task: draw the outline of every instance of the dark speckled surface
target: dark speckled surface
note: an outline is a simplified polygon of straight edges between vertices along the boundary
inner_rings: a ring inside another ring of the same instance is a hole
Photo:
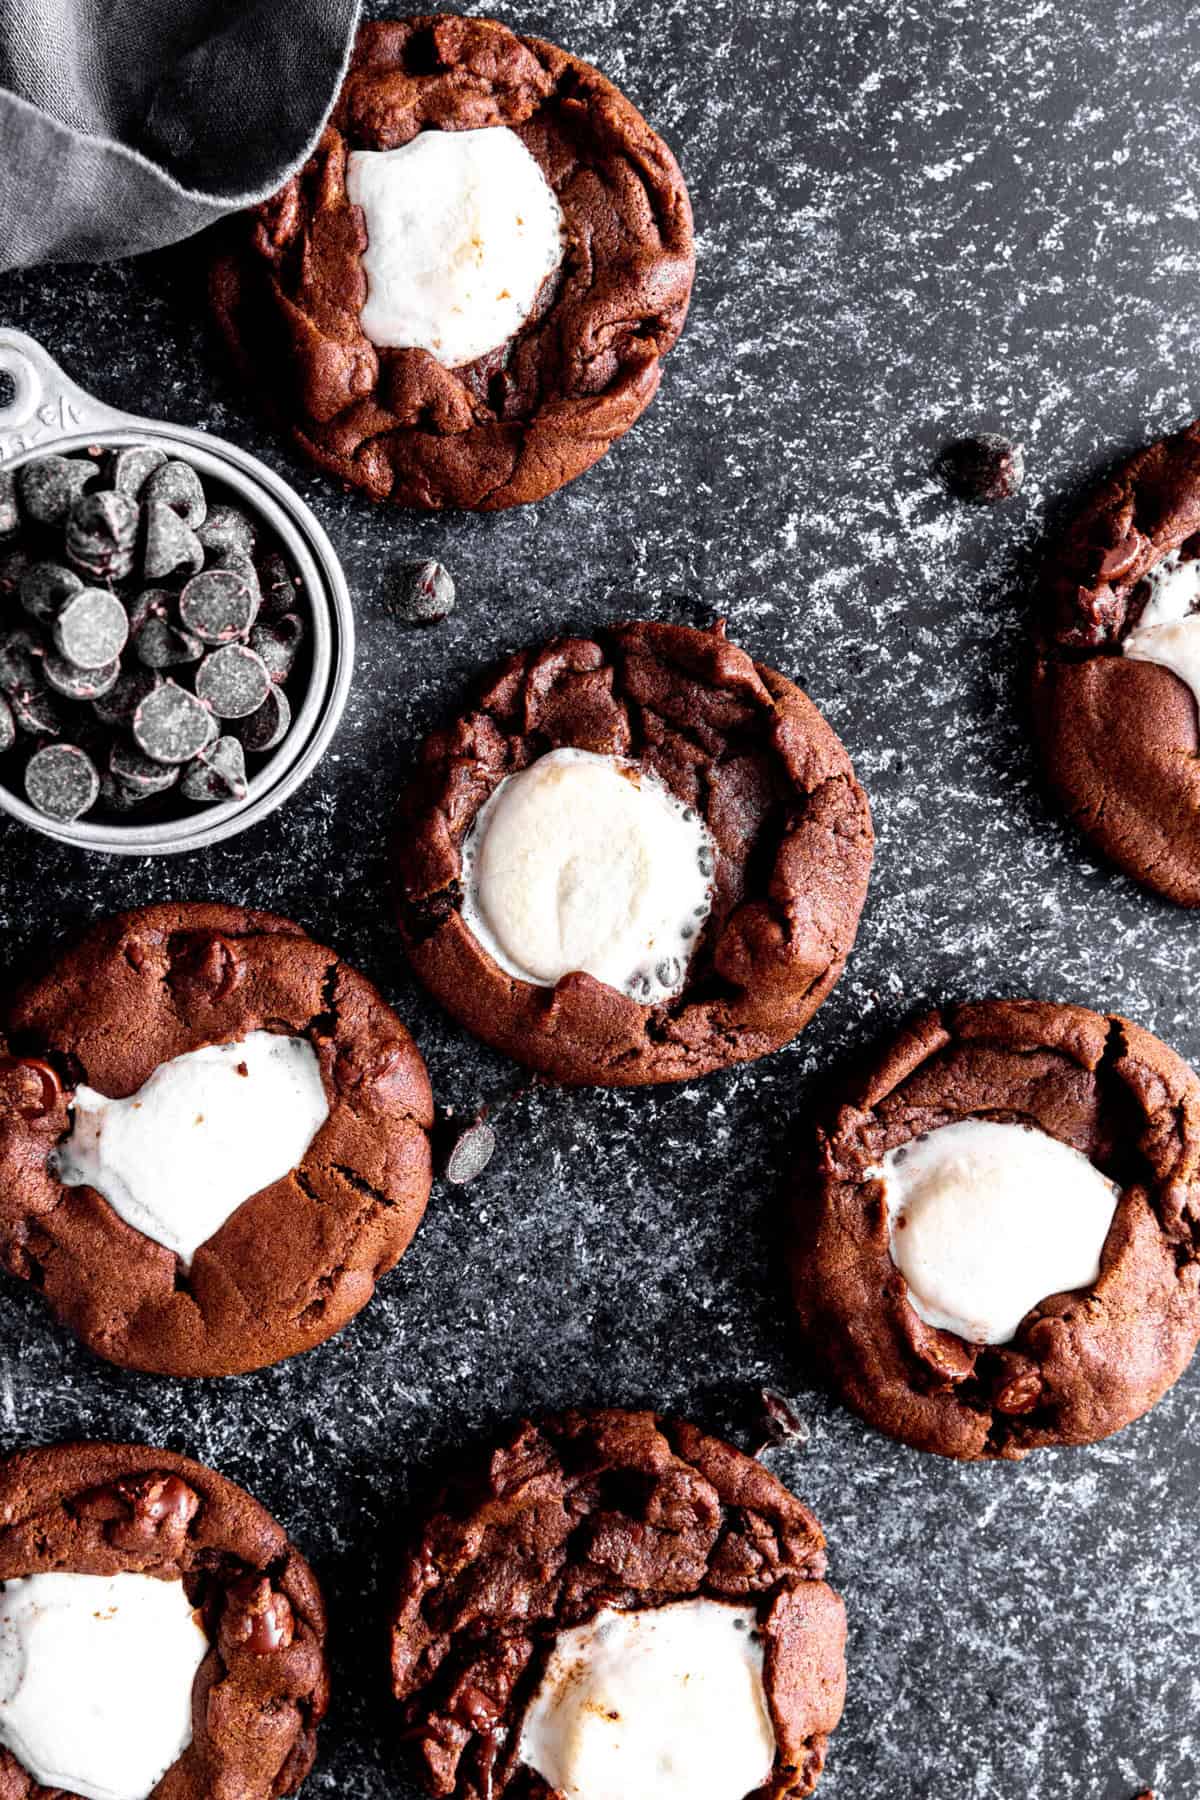
[[[94,1363],[52,1327],[31,1295],[3,1291],[0,1431],[12,1443],[85,1432],[157,1439],[210,1460],[271,1504],[313,1557],[334,1602],[338,1688],[311,1793],[410,1795],[382,1690],[379,1599],[407,1495],[442,1459],[520,1407],[649,1400],[738,1433],[748,1420],[739,1396],[768,1380],[797,1398],[814,1423],[808,1448],[772,1458],[825,1522],[852,1625],[850,1698],[822,1791],[831,1800],[1126,1800],[1148,1783],[1173,1800],[1200,1795],[1197,1482],[1200,1368],[1150,1417],[1107,1444],[1011,1467],[956,1468],[889,1445],[812,1391],[795,1355],[778,1278],[775,1211],[788,1149],[819,1073],[927,998],[1028,992],[1122,1009],[1196,1060],[1197,923],[1095,864],[1039,797],[1021,710],[1023,591],[1042,527],[1107,460],[1195,411],[1200,213],[1195,200],[1197,6],[1167,3],[881,6],[734,0],[646,8],[629,0],[581,0],[501,17],[562,41],[620,81],[679,151],[695,200],[701,261],[693,317],[650,415],[601,467],[538,509],[496,517],[429,519],[379,513],[301,469],[231,385],[184,260],[31,274],[0,283],[0,320],[40,334],[76,377],[108,399],[231,435],[295,478],[333,535],[355,590],[362,641],[355,693],[329,763],[283,814],[220,851],[170,862],[108,863],[0,825],[0,929],[11,966],[108,909],[174,895],[243,900],[293,914],[361,965],[393,999],[426,1051],[438,1100],[465,1113],[516,1086],[512,1068],[468,1041],[412,988],[380,901],[387,807],[415,742],[491,652],[627,611],[694,622],[725,613],[732,637],[804,684],[848,743],[876,810],[879,861],[856,956],[840,988],[799,1043],[762,1065],[657,1095],[535,1092],[501,1111],[496,1159],[473,1187],[438,1187],[413,1251],[351,1330],[297,1364],[218,1386],[131,1378]],[[1020,500],[988,513],[947,501],[927,469],[944,436],[977,427],[1005,427],[1025,441],[1031,475]],[[385,600],[396,563],[429,553],[454,568],[461,605],[445,625],[416,634],[389,617]]]

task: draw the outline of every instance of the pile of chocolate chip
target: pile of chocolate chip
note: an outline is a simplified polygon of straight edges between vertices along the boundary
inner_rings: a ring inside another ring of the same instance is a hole
[[[148,444],[47,456],[0,474],[0,771],[12,766],[31,804],[48,817],[67,823],[96,809],[114,817],[169,804],[174,795],[201,805],[245,798],[248,754],[261,758],[277,748],[290,728],[292,713],[287,687],[307,632],[299,581],[274,541],[266,542],[246,515],[211,493],[191,464]]]

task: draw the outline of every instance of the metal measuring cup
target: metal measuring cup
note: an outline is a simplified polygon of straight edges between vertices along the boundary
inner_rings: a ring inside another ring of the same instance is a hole
[[[143,824],[93,823],[87,816],[68,824],[48,818],[0,783],[0,809],[53,839],[110,854],[157,855],[194,850],[230,838],[278,809],[312,773],[337,729],[346,704],[353,666],[355,638],[353,615],[345,577],[331,542],[309,508],[291,486],[255,457],[224,440],[190,428],[128,414],[99,401],[75,385],[43,347],[25,333],[0,328],[0,370],[14,385],[7,403],[0,399],[0,469],[10,469],[33,457],[99,445],[154,444],[189,461],[203,477],[220,484],[278,539],[303,584],[311,623],[311,667],[306,691],[283,741],[249,780],[247,795],[185,816]]]

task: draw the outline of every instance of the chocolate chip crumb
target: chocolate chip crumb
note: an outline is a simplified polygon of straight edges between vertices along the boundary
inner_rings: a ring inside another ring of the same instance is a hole
[[[409,623],[435,623],[448,616],[455,607],[455,582],[441,562],[431,559],[404,565],[400,570],[393,606],[396,616]]]
[[[480,1118],[462,1132],[455,1141],[447,1161],[445,1172],[446,1180],[454,1185],[465,1185],[479,1176],[493,1157],[496,1145],[496,1138],[492,1127]]]
[[[938,472],[948,488],[959,498],[973,503],[992,504],[1012,498],[1019,492],[1024,482],[1025,466],[1023,447],[1000,434],[985,433],[954,441],[944,449],[938,459]]]

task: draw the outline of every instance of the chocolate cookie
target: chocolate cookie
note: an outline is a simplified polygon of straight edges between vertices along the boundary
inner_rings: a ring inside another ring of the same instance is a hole
[[[483,1463],[442,1494],[404,1560],[392,1632],[392,1678],[408,1737],[416,1744],[430,1792],[463,1800],[589,1792],[580,1760],[589,1757],[593,1792],[655,1792],[661,1800],[703,1800],[723,1792],[775,1799],[812,1793],[843,1705],[845,1620],[841,1601],[825,1582],[824,1536],[810,1511],[755,1461],[695,1428],[644,1412],[574,1412],[517,1428]]]
[[[400,925],[415,971],[453,1015],[483,1040],[562,1083],[630,1085],[685,1079],[774,1050],[798,1034],[838,980],[855,936],[871,866],[873,839],[867,802],[840,741],[802,691],[728,642],[720,625],[709,632],[665,624],[631,623],[519,653],[495,670],[469,713],[425,743],[418,773],[403,798],[396,858]]]
[[[406,1248],[422,1215],[431,1185],[431,1095],[423,1062],[408,1032],[369,982],[288,920],[218,905],[166,904],[107,920],[0,1009],[0,1167],[0,1259],[9,1271],[37,1285],[51,1307],[95,1352],[122,1365],[159,1373],[202,1376],[236,1373],[279,1361],[324,1341],[357,1313]]]
[[[1182,1060],[1149,1033],[1119,1017],[1034,1001],[989,1001],[932,1012],[909,1026],[858,1081],[803,1158],[793,1212],[792,1277],[804,1337],[844,1398],[867,1422],[915,1447],[961,1458],[1020,1458],[1039,1446],[1090,1443],[1121,1428],[1153,1406],[1186,1368],[1200,1335],[1200,1083]]]
[[[1140,452],[1095,492],[1055,550],[1044,582],[1033,693],[1035,727],[1052,792],[1095,846],[1133,878],[1181,905],[1200,905],[1200,733],[1197,721],[1197,688],[1200,678],[1200,488],[1200,422]]]
[[[151,1791],[156,1800],[206,1800],[234,1792],[244,1800],[267,1800],[295,1792],[313,1765],[317,1727],[326,1711],[325,1618],[321,1595],[309,1566],[266,1510],[232,1482],[188,1458],[148,1447],[85,1443],[25,1451],[0,1462],[0,1660],[5,1676],[0,1707],[0,1795],[5,1800],[38,1800],[62,1792]]]
[[[589,468],[646,408],[658,388],[661,360],[683,328],[694,272],[691,208],[674,156],[626,98],[597,71],[551,44],[517,35],[500,23],[446,14],[364,25],[330,122],[310,162],[271,203],[232,223],[212,269],[211,292],[218,321],[248,382],[265,390],[302,450],[333,475],[402,506],[491,510],[538,500]]]

